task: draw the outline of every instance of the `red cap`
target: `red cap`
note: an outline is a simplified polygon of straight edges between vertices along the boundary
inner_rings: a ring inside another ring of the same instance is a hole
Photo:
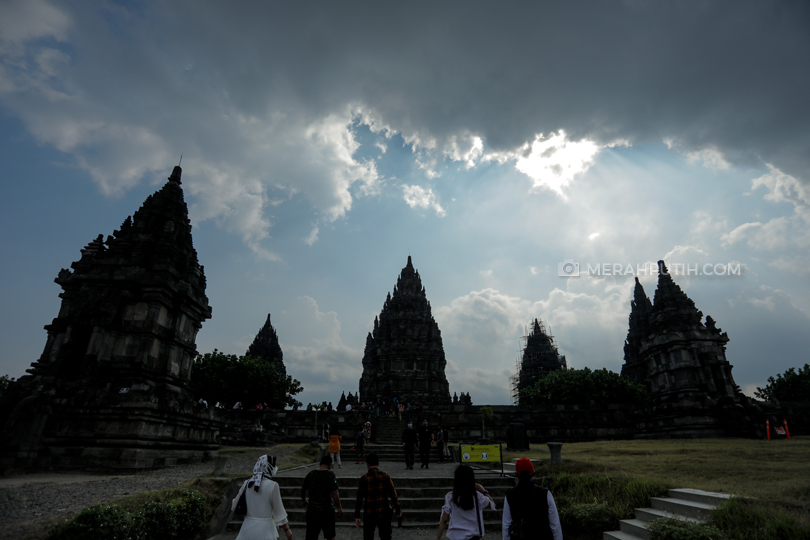
[[[517,460],[515,464],[515,471],[519,476],[522,472],[527,471],[533,475],[535,471],[532,463],[530,459],[523,457]]]

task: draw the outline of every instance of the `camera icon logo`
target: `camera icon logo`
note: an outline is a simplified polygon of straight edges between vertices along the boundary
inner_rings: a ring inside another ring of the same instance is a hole
[[[563,277],[580,277],[580,267],[579,263],[571,259],[566,259],[559,263],[558,264],[558,276]]]

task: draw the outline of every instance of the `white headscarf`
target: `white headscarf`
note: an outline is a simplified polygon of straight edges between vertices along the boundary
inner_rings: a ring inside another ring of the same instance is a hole
[[[256,463],[253,470],[253,475],[251,479],[248,483],[248,486],[252,486],[255,491],[259,491],[260,484],[263,477],[272,478],[277,473],[278,469],[275,465],[277,460],[274,456],[262,455]]]

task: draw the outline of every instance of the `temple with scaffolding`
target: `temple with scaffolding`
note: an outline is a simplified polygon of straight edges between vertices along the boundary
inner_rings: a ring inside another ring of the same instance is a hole
[[[510,379],[513,403],[518,404],[520,391],[533,385],[554,370],[567,369],[566,357],[560,355],[550,330],[547,334],[545,327],[539,319],[535,319],[532,324],[531,331],[527,328],[526,334],[521,338],[522,346],[521,356],[516,360],[516,373]]]

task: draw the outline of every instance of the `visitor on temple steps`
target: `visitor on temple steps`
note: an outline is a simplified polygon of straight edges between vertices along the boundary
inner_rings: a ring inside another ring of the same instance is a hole
[[[418,431],[418,440],[421,462],[421,468],[429,469],[429,465],[431,445],[433,442],[433,434],[428,425],[427,419],[424,419]]]
[[[549,490],[536,485],[530,480],[534,473],[534,469],[530,460],[524,457],[517,460],[515,464],[515,473],[518,478],[518,485],[507,492],[504,504],[502,523],[502,540],[511,540],[515,535],[515,529],[522,528],[520,538],[528,540],[538,540],[542,539],[559,540],[563,539],[559,517],[555,501]]]
[[[341,462],[340,453],[341,447],[340,442],[342,437],[341,436],[338,429],[335,428],[330,432],[329,439],[328,451],[331,456],[334,464],[335,462],[340,470],[341,467]]]
[[[355,436],[355,442],[356,464],[360,464],[360,462],[365,460],[365,445],[366,441],[364,429],[360,428],[358,432]]]
[[[397,494],[390,476],[378,469],[379,461],[377,454],[372,452],[366,456],[367,473],[360,478],[357,494],[355,513],[355,527],[360,530],[362,520],[366,520],[363,526],[363,540],[374,540],[374,529],[378,527],[380,540],[391,540],[392,534],[391,522],[394,512],[399,519],[402,515]],[[389,499],[393,507],[393,511],[389,503]]]
[[[247,510],[246,516],[236,539],[241,540],[274,540],[279,537],[277,527],[281,526],[284,530],[287,540],[292,540],[293,535],[288,523],[287,514],[283,505],[279,485],[272,478],[278,470],[275,464],[275,457],[264,455],[259,458],[253,469],[253,476],[244,482],[232,504],[232,511],[235,510],[240,499],[244,493]]]
[[[447,529],[447,539],[452,540],[480,540],[484,537],[483,514],[483,509],[496,509],[495,502],[484,487],[476,483],[472,468],[462,464],[455,469],[453,491],[446,494],[437,536],[437,540],[441,540],[442,533]]]
[[[332,459],[328,454],[321,459],[319,469],[309,472],[304,480],[301,491],[302,506],[306,511],[306,540],[317,540],[321,531],[323,531],[325,540],[335,540],[336,535],[334,505],[338,508],[338,517],[342,516],[343,512],[339,496],[336,475],[331,471],[332,465]],[[307,492],[310,496],[307,501]]]
[[[413,425],[410,421],[402,434],[402,444],[404,448],[406,469],[413,469],[415,449],[418,443],[417,432],[413,429]]]

